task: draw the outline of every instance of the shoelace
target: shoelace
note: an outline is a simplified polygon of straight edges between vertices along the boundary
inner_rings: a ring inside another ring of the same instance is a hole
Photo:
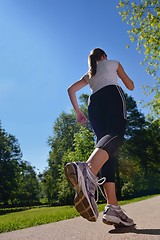
[[[99,199],[99,195],[98,188],[99,189],[101,193],[105,200],[107,200],[104,193],[103,192],[102,188],[101,190],[101,185],[103,185],[105,183],[106,179],[106,177],[104,177],[100,178],[97,182],[98,190],[97,188],[97,197],[96,201],[97,203]]]
[[[106,198],[100,186],[103,185],[106,180],[106,179],[105,177],[101,178],[98,180],[97,176],[94,180],[93,177],[91,182],[91,180],[88,176],[87,171],[87,169],[83,169],[85,170],[85,175],[87,176],[87,180],[89,181],[88,187],[89,185],[89,190],[92,194],[94,197],[96,193],[96,197],[97,196],[95,200],[96,200],[97,203],[99,199],[99,193],[98,188],[102,194],[102,195],[106,200]]]
[[[95,180],[94,178],[92,182],[89,178],[88,179],[88,181],[92,184],[89,184],[90,188],[91,189],[89,189],[92,194],[95,195],[95,193],[97,193],[96,196],[97,194],[96,202],[98,202],[99,198],[99,193],[98,189],[99,189],[101,193],[105,200],[107,200],[103,192],[103,191],[100,186],[104,184],[106,180],[106,177],[103,177],[97,180],[97,176]],[[84,170],[84,174],[88,177],[88,176],[86,167]],[[90,185],[93,184],[92,186]]]

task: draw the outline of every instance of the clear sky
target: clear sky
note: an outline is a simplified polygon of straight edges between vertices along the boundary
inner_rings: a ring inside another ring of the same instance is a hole
[[[140,99],[147,100],[141,89],[142,84],[152,84],[153,78],[146,73],[144,67],[139,66],[139,62],[143,60],[143,56],[136,51],[136,45],[132,43],[130,48],[126,50],[126,44],[130,43],[127,31],[130,27],[123,23],[116,7],[119,1],[95,0],[67,0],[0,0],[0,118],[3,128],[18,139],[23,155],[23,159],[26,160],[42,172],[48,166],[47,161],[50,148],[47,145],[47,140],[49,136],[53,134],[52,130],[55,120],[63,111],[67,112],[72,108],[66,91],[67,87],[82,76],[88,70],[87,59],[90,50],[96,47],[101,47],[106,51],[109,59],[119,60],[128,74],[135,83],[135,90],[132,92],[125,91],[134,97],[137,103]],[[90,90],[88,86],[82,91],[89,94]],[[139,109],[142,107],[138,105]]]

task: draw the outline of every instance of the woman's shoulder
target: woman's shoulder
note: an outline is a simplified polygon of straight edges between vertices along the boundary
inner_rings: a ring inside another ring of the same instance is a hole
[[[89,76],[88,72],[84,74],[80,79],[80,80],[84,79],[88,84],[89,82]]]
[[[120,62],[117,60],[107,60],[109,59],[105,60],[105,62],[111,64],[116,64]]]
[[[119,61],[117,60],[105,60],[105,64],[109,67],[112,67],[117,69],[118,67]]]

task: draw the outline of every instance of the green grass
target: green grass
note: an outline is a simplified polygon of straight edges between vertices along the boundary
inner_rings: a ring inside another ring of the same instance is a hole
[[[128,200],[119,201],[119,205],[123,206],[122,205],[130,204],[136,202],[142,201],[150,198],[158,196],[160,194],[154,194],[156,195],[151,195],[139,197]],[[100,211],[103,211],[106,204],[100,204],[98,207],[99,212]]]
[[[38,225],[50,223],[75,217],[79,215],[76,211],[73,206],[64,206],[60,207],[47,207],[35,208],[23,211],[11,213],[9,213],[0,216],[0,233],[5,232],[21,229]]]
[[[0,215],[0,233],[5,232],[21,229],[25,228],[53,222],[55,222],[67,219],[73,218],[79,215],[73,206],[62,206],[60,207],[39,207],[30,209],[24,208],[24,210],[20,209],[6,209],[6,212],[2,211],[2,209],[0,209],[0,213],[4,215]],[[127,201],[122,201],[118,203],[122,205],[147,199],[156,196],[154,195],[150,196],[147,196],[139,198],[132,199]],[[103,211],[105,204],[99,204],[98,207],[99,211]]]

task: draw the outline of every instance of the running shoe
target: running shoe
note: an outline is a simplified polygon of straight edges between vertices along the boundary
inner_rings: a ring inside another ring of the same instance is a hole
[[[132,219],[129,218],[126,214],[121,208],[120,206],[118,209],[113,208],[112,205],[107,205],[104,210],[103,216],[102,219],[103,223],[110,225],[114,225],[115,227],[122,226],[131,226],[135,225],[135,224]]]
[[[89,221],[94,222],[97,220],[99,214],[98,211],[97,204],[95,200],[95,193],[97,189],[98,185],[98,178],[93,175],[89,169],[87,163],[77,162],[70,162],[72,163],[67,163],[65,166],[65,175],[68,182],[70,186],[74,189],[76,193],[75,195],[74,202],[76,210],[80,213],[81,216]]]

